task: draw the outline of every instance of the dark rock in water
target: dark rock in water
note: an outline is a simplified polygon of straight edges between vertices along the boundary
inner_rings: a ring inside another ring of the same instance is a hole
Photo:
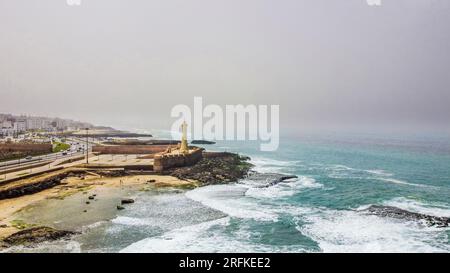
[[[86,201],[86,204],[90,204],[90,202],[88,201]]]
[[[388,217],[410,221],[421,221],[425,222],[427,226],[446,227],[450,226],[450,217],[441,217],[412,212],[398,208],[390,206],[375,205],[371,205],[370,207],[364,210],[371,214],[380,216],[384,217]]]
[[[3,225],[0,225],[0,228],[5,228],[9,227],[5,224],[1,224]]]
[[[204,140],[193,140],[192,139],[191,144],[200,144],[209,145],[216,144],[216,142]]]
[[[231,183],[232,182],[236,182],[240,179],[246,178],[256,182],[260,182],[262,188],[272,186],[289,179],[298,178],[297,176],[272,173],[263,174],[251,171],[253,165],[248,162],[250,159],[249,157],[231,153],[205,153],[203,159],[193,166],[177,168],[168,171],[166,174],[171,175],[180,179],[185,180],[190,179],[200,181],[203,185]]]
[[[157,181],[155,179],[151,179],[146,182],[151,183],[153,183]]]
[[[122,199],[121,202],[121,204],[130,204],[136,202],[132,199]]]
[[[248,175],[247,179],[257,182],[258,182],[262,183],[260,187],[268,187],[273,186],[286,180],[297,178],[299,178],[295,175],[286,175],[274,173],[253,173],[249,175]]]
[[[117,210],[123,210],[126,209],[122,206],[118,205],[117,208]]]
[[[93,196],[89,196],[88,199],[92,200],[96,197]]]
[[[65,238],[78,233],[70,231],[58,230],[48,227],[36,227],[27,229],[13,234],[3,240],[6,243],[10,245],[15,245],[36,243],[40,243],[46,241],[51,241]]]
[[[192,166],[176,168],[168,170],[167,174],[178,178],[184,180],[192,179],[198,181],[204,185],[215,184],[221,184],[225,183],[236,182],[247,175],[253,165],[247,162],[247,157],[242,157],[237,154],[227,153],[221,153],[221,155],[216,157],[205,157],[196,164]]]

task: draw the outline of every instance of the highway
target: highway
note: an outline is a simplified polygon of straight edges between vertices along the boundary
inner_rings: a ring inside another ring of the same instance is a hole
[[[69,158],[77,155],[81,155],[85,154],[85,150],[86,144],[85,140],[81,139],[69,139],[65,142],[71,145],[70,149],[66,151],[62,152],[46,154],[45,155],[33,156],[28,159],[23,158],[19,159],[2,162],[0,164],[0,171],[9,169],[24,165],[29,165],[33,163],[38,163],[42,161],[56,160],[65,158]],[[89,143],[89,151],[93,150],[92,149],[92,145],[93,144]]]

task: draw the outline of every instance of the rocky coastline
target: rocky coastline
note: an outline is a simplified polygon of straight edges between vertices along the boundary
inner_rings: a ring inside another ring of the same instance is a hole
[[[235,182],[249,175],[253,166],[248,162],[250,158],[231,153],[212,153],[206,155],[201,161],[192,166],[175,168],[168,170],[158,178],[140,182],[150,186],[177,187],[188,189],[194,187]],[[122,179],[135,175],[136,173],[123,170],[116,170],[112,171],[102,170],[84,170],[79,168],[75,168],[50,174],[42,178],[25,183],[19,183],[17,186],[5,188],[1,191],[0,199],[20,198],[22,196],[32,196],[46,190],[62,189],[63,192],[61,197],[56,197],[56,199],[64,199],[68,192],[75,193],[86,190],[97,184],[104,184],[104,182],[99,183],[89,182],[89,177],[102,177],[107,180],[113,179],[122,181]],[[18,231],[4,238],[0,242],[0,248],[4,248],[16,245],[33,246],[31,245],[45,241],[65,239],[79,233],[71,230],[57,229],[53,227],[31,224],[24,224],[20,226]],[[132,199],[122,199],[120,204],[113,206],[116,211],[126,209],[125,205],[133,202]],[[67,184],[66,179],[78,179],[88,186],[74,185],[72,190],[70,190],[71,186]],[[173,183],[163,182],[162,177],[171,177],[181,182]],[[85,203],[89,204],[96,200],[90,200],[92,195],[88,195]],[[10,228],[10,225],[5,225],[1,228]]]
[[[395,207],[390,206],[376,205],[372,205],[364,210],[364,212],[372,215],[376,215],[382,217],[388,217],[408,221],[412,221],[424,223],[425,225],[431,227],[444,228],[450,226],[450,217],[441,217],[424,214],[420,213],[412,212]]]
[[[265,188],[275,186],[280,183],[288,183],[298,176],[273,173],[259,173],[252,170],[253,166],[250,162],[250,158],[242,155],[231,153],[205,153],[203,158],[193,166],[178,167],[167,170],[160,176],[142,182],[138,185],[158,185],[183,188],[200,187],[210,185],[233,183],[243,179],[248,179],[256,183],[256,187]],[[43,183],[31,183],[12,187],[0,194],[0,199],[17,197],[25,194],[29,195],[37,192],[55,187],[65,191],[71,189],[66,181],[70,177],[84,181],[85,185],[76,184],[72,192],[86,191],[96,184],[105,184],[105,182],[89,182],[89,176],[103,177],[107,181],[118,180],[122,186],[122,180],[134,174],[123,170],[87,170],[73,169],[69,171],[58,172],[49,176]],[[15,224],[20,230],[0,240],[0,249],[18,246],[32,247],[36,244],[47,241],[64,240],[81,233],[76,230],[52,227],[44,225],[28,224],[24,222]],[[450,227],[450,218],[439,217],[412,212],[394,207],[378,205],[373,205],[360,212],[381,217],[388,217],[406,221],[412,221],[439,228]],[[135,200],[121,196],[112,210],[117,211],[127,209],[127,204],[132,204]],[[87,208],[82,212],[86,213],[99,197],[95,194],[85,195]],[[177,179],[178,183],[171,183],[159,181],[164,177]],[[9,227],[5,225],[0,225],[0,229]],[[61,200],[68,195],[64,192]],[[106,197],[102,195],[101,199]]]
[[[214,157],[205,157],[193,166],[175,168],[167,171],[166,174],[176,177],[183,180],[194,180],[200,182],[201,186],[216,184],[221,184],[235,182],[247,176],[253,166],[252,164],[248,162],[251,158],[231,153],[224,153],[220,156]]]
[[[23,230],[13,234],[6,238],[1,242],[0,241],[0,246],[6,247],[17,246],[15,245],[31,246],[37,243],[41,243],[47,241],[52,241],[62,239],[69,239],[73,235],[79,234],[77,232],[61,230],[54,229],[49,227],[42,226],[40,227],[34,227]]]

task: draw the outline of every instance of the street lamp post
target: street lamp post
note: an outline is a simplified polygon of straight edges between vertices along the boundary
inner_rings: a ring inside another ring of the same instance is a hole
[[[88,154],[89,152],[89,140],[88,136],[89,128],[86,128],[86,164],[89,164]]]

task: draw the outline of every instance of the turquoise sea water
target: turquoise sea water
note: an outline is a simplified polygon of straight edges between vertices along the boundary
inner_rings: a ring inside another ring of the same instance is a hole
[[[144,239],[127,247],[122,251],[225,251],[348,252],[450,252],[450,230],[426,226],[420,223],[380,217],[366,214],[360,211],[372,204],[383,204],[432,215],[450,217],[450,142],[444,139],[430,138],[396,139],[362,136],[342,136],[338,137],[312,137],[300,139],[292,138],[282,139],[279,151],[272,153],[261,153],[257,143],[241,142],[222,142],[208,148],[242,153],[251,156],[256,171],[295,174],[300,178],[268,188],[257,188],[252,181],[243,180],[236,184],[204,187],[185,193],[186,197],[223,213],[226,217],[176,229],[155,237]]]
[[[170,190],[165,192],[143,192],[136,198],[137,202],[111,221],[102,222],[87,228],[85,233],[73,241],[59,246],[47,245],[44,249],[52,251],[135,252],[450,252],[450,228],[428,227],[421,223],[368,215],[362,210],[372,204],[389,205],[408,210],[433,215],[450,217],[450,143],[447,139],[429,138],[401,139],[360,136],[283,138],[278,152],[260,152],[258,142],[220,142],[214,145],[206,146],[208,150],[223,150],[241,153],[250,156],[257,172],[293,174],[299,177],[267,188],[258,187],[253,180],[243,180],[233,184],[202,187],[189,191]]]

